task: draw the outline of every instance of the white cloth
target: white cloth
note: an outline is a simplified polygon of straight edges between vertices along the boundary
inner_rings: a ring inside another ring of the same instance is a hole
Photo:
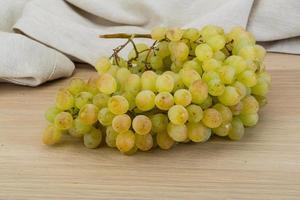
[[[74,65],[71,60],[84,62],[94,65],[99,57],[105,55],[111,55],[113,47],[120,44],[121,40],[97,38],[99,34],[123,32],[132,33],[146,33],[154,26],[160,25],[186,27],[200,27],[206,24],[217,24],[228,30],[233,26],[238,25],[245,27],[254,34],[257,39],[270,51],[300,54],[300,0],[209,0],[163,0],[159,1],[143,0],[62,0],[0,0],[0,81],[7,81],[30,86],[35,86],[52,79],[71,75],[74,69]]]

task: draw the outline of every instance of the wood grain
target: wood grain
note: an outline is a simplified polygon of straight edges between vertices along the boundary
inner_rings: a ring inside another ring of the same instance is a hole
[[[0,84],[0,200],[35,199],[170,199],[234,199],[238,200],[247,199],[285,199],[300,199],[300,56],[280,54],[269,54],[266,60],[267,67],[272,75],[273,83],[269,97],[269,103],[261,112],[261,118],[259,124],[255,127],[247,130],[246,135],[240,142],[234,142],[216,137],[204,144],[191,144],[179,145],[169,151],[157,150],[147,153],[139,153],[133,156],[124,156],[115,150],[108,148],[101,148],[94,150],[85,149],[79,141],[67,141],[63,144],[56,147],[48,147],[41,144],[41,131],[46,125],[43,115],[46,108],[53,103],[56,90],[67,83],[68,79],[54,81],[37,88],[22,87],[9,84]],[[94,71],[89,67],[79,65],[74,76],[86,78]]]

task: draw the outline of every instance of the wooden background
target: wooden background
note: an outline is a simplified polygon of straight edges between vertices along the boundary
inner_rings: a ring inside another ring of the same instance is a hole
[[[245,199],[279,200],[300,199],[300,56],[280,54],[268,54],[266,61],[266,65],[273,78],[273,82],[269,98],[269,103],[261,112],[261,119],[257,126],[246,131],[246,136],[238,142],[215,138],[204,144],[188,144],[178,145],[170,151],[157,150],[147,153],[139,153],[133,156],[124,156],[117,151],[106,147],[93,150],[85,148],[78,142],[66,142],[56,147],[46,147],[41,142],[41,133],[46,125],[43,115],[46,108],[53,104],[56,91],[67,83],[68,79],[51,82],[37,88],[22,87],[9,84],[0,84],[0,200],[35,199],[144,199],[232,199],[240,200]],[[87,78],[93,71],[90,66],[79,66],[73,76]]]

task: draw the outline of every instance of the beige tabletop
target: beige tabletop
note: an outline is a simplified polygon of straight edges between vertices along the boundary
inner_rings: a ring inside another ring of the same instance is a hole
[[[53,104],[57,89],[67,84],[68,79],[54,81],[35,88],[18,86],[0,83],[0,200],[35,199],[49,199],[53,200],[64,199],[203,199],[233,199],[240,200],[244,199],[279,200],[300,199],[300,56],[280,54],[269,54],[266,59],[267,70],[272,74],[273,81],[268,104],[260,113],[261,118],[257,126],[246,131],[246,135],[241,141],[235,142],[215,137],[205,144],[188,144],[178,145],[169,151],[157,150],[146,153],[140,152],[133,156],[124,156],[114,149],[104,147],[94,150],[87,149],[78,141],[67,141],[56,147],[47,147],[41,143],[41,132],[47,124],[43,117],[45,109]],[[94,72],[91,67],[80,65],[73,76],[86,78]]]

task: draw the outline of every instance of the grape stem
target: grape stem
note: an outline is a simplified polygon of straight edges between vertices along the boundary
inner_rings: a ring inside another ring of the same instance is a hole
[[[99,38],[115,39],[118,39],[116,38],[120,39],[141,38],[147,38],[151,39],[151,35],[149,34],[132,34],[120,33],[116,33],[114,34],[107,34],[99,35]]]

